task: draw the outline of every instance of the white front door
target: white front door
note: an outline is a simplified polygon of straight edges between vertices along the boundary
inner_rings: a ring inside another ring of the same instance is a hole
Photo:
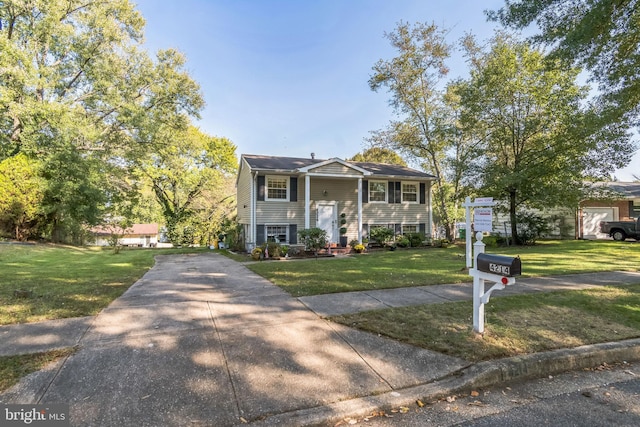
[[[318,204],[317,209],[317,222],[316,226],[326,231],[327,235],[327,241],[330,243],[337,243],[337,210],[335,204]]]

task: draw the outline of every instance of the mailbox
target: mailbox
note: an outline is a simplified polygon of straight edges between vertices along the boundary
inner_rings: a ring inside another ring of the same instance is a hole
[[[477,262],[476,269],[483,272],[509,277],[512,277],[521,274],[521,261],[519,257],[516,258],[500,255],[489,254],[481,253],[477,255]]]

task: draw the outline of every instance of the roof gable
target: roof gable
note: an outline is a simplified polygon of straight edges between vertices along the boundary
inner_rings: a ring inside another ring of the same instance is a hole
[[[370,175],[373,173],[356,165],[347,162],[338,158],[333,158],[328,160],[327,160],[301,168],[300,167],[299,172],[307,173],[308,172],[317,171],[327,166],[336,165],[340,165],[349,170],[353,170],[361,174],[366,175]]]

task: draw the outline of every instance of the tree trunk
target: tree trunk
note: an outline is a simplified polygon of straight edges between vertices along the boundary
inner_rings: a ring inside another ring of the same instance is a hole
[[[518,236],[517,226],[516,209],[516,191],[511,189],[509,195],[509,200],[510,206],[509,208],[511,227],[512,240],[514,244],[520,245],[521,244],[520,240]]]

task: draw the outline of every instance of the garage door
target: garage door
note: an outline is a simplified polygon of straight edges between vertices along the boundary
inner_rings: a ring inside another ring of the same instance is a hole
[[[583,239],[599,239],[608,238],[608,236],[599,232],[599,223],[602,221],[618,221],[618,210],[614,207],[591,207],[587,208],[583,208]]]

